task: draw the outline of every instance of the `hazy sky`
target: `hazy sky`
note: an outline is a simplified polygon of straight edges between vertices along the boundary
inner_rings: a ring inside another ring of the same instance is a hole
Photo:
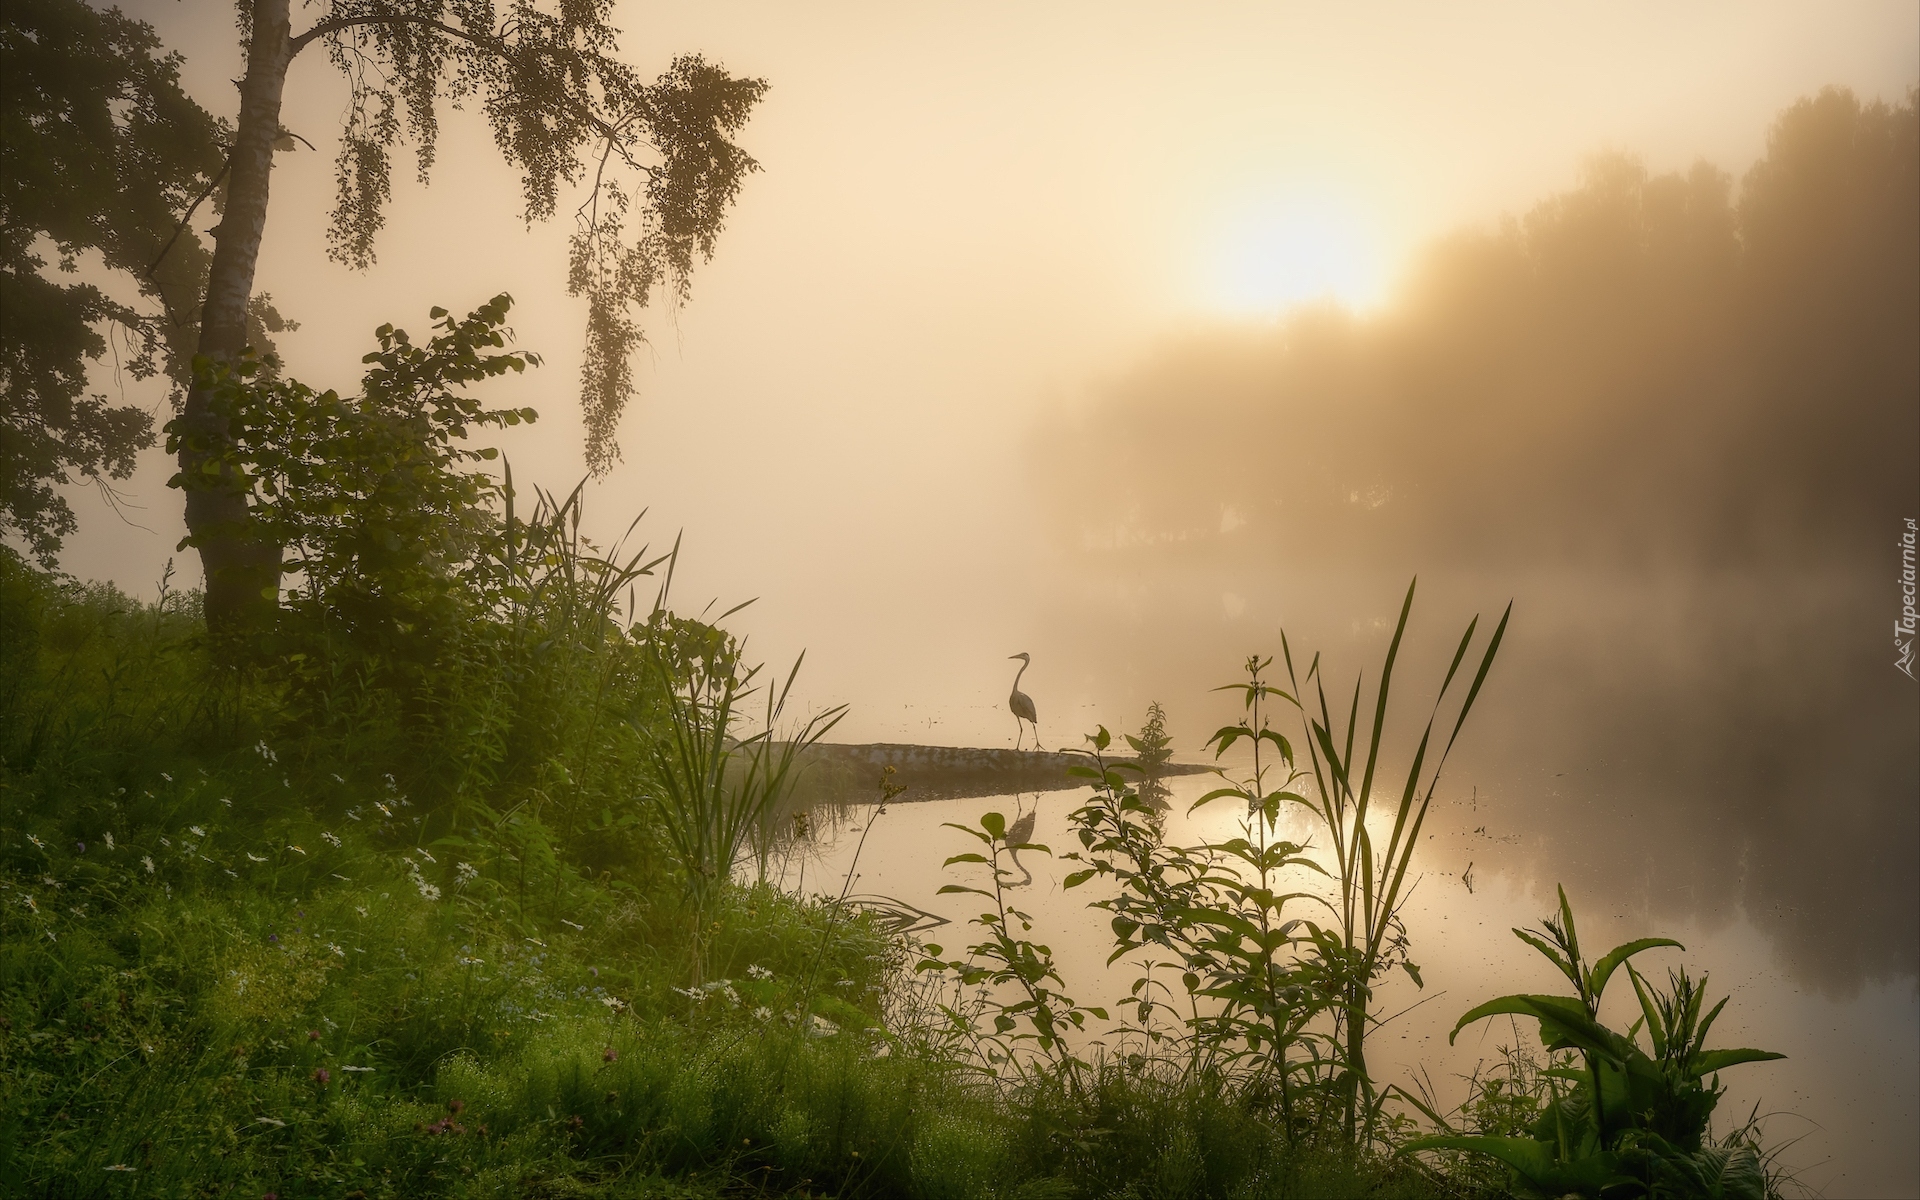
[[[695,49],[773,86],[741,140],[761,162],[686,310],[655,318],[653,350],[620,433],[627,461],[591,493],[595,524],[612,532],[648,506],[643,531],[661,543],[686,530],[679,602],[761,600],[733,623],[773,659],[809,648],[807,696],[854,703],[845,738],[998,739],[1009,652],[1034,652],[1033,691],[1058,711],[1072,687],[1047,676],[1039,593],[1059,593],[1024,463],[1038,418],[1079,402],[1172,338],[1213,322],[1268,320],[1288,302],[1328,294],[1359,307],[1391,305],[1395,278],[1422,243],[1463,225],[1486,224],[1573,183],[1584,158],[1608,148],[1636,152],[1657,172],[1706,158],[1737,175],[1761,153],[1768,122],[1790,101],[1832,83],[1894,101],[1920,73],[1920,6],[1900,3],[1659,5],[1233,6],[621,4],[624,53],[649,71]],[[563,295],[565,221],[525,230],[514,176],[499,165],[479,119],[450,113],[433,187],[412,185],[403,158],[376,269],[357,275],[324,259],[333,141],[345,91],[320,53],[296,61],[285,122],[321,148],[280,156],[258,285],[303,326],[280,340],[291,373],[316,384],[352,387],[373,326],[388,320],[419,330],[431,304],[464,310],[502,289],[514,294],[520,344],[546,356],[546,368],[494,390],[495,401],[535,404],[543,422],[503,443],[520,478],[565,490],[582,474],[575,391],[583,309]],[[67,568],[147,594],[181,527],[156,451],[127,490],[149,532],[124,526],[84,492]],[[139,0],[127,6],[187,56],[186,84],[213,112],[232,114],[240,62],[229,4]]]

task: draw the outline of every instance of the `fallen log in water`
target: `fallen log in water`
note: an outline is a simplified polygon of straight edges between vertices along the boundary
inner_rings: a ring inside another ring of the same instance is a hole
[[[894,782],[909,789],[898,797],[898,802],[961,798],[1084,787],[1088,781],[1066,773],[1070,766],[1091,764],[1087,756],[1058,752],[880,743],[872,744],[816,744],[801,754],[802,769],[794,796],[795,806],[803,809],[823,800],[838,804],[861,803],[877,798],[879,781],[885,768],[894,767]],[[1164,763],[1155,772],[1161,777],[1202,773],[1212,769],[1200,764]]]

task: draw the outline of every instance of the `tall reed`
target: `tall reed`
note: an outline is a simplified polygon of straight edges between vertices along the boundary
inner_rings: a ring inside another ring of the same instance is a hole
[[[682,874],[693,928],[693,975],[696,986],[704,981],[709,930],[715,908],[746,848],[793,785],[800,756],[842,720],[848,708],[842,704],[808,717],[781,737],[776,736],[804,657],[803,651],[779,686],[755,684],[764,667],[743,665],[741,644],[715,625],[674,616],[664,606],[675,560],[670,556],[667,577],[645,632],[648,660],[665,697],[665,730],[648,744],[654,772],[646,797],[657,819],[669,851]],[[759,730],[743,738],[734,734],[744,706],[757,692],[765,702]]]
[[[1396,964],[1422,987],[1417,966],[1406,958],[1400,910],[1406,899],[1408,872],[1441,772],[1495,660],[1512,612],[1509,603],[1485,648],[1471,684],[1430,774],[1425,767],[1440,710],[1474,639],[1480,617],[1470,620],[1447,670],[1394,804],[1392,829],[1384,853],[1377,852],[1367,822],[1374,809],[1374,784],[1382,768],[1381,752],[1395,668],[1417,587],[1417,578],[1409,585],[1380,675],[1363,752],[1356,749],[1363,679],[1356,678],[1343,729],[1329,704],[1318,654],[1300,675],[1284,633],[1282,643],[1292,694],[1275,692],[1300,709],[1316,792],[1311,800],[1289,792],[1284,797],[1314,812],[1329,838],[1337,897],[1333,925],[1314,929],[1312,938],[1334,994],[1344,1069],[1344,1118],[1348,1138],[1369,1141],[1385,1093],[1375,1090],[1367,1072],[1365,1050],[1373,985]],[[1306,702],[1302,679],[1313,686],[1316,715]]]

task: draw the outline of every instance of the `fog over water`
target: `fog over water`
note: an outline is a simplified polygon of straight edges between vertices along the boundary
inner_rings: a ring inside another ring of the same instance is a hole
[[[1338,652],[1349,672],[1379,661],[1378,636],[1408,574],[1424,576],[1427,653],[1447,653],[1462,610],[1515,600],[1513,636],[1451,780],[1480,787],[1499,830],[1521,839],[1500,858],[1530,875],[1623,892],[1655,915],[1729,918],[1737,907],[1782,943],[1794,974],[1833,992],[1915,972],[1920,920],[1916,867],[1920,718],[1911,681],[1894,669],[1901,531],[1915,506],[1920,374],[1920,194],[1914,107],[1871,109],[1832,92],[1794,107],[1775,124],[1768,156],[1739,182],[1706,165],[1661,177],[1618,155],[1594,160],[1581,184],[1491,232],[1459,236],[1432,251],[1393,313],[1358,320],[1336,310],[1301,315],[1274,328],[1213,335],[1162,351],[1036,440],[1035,466],[1052,484],[1049,511],[1086,576],[1118,581],[1127,599],[1092,610],[1081,592],[1054,619],[1105,646],[1082,654],[1120,660],[1180,705],[1227,676],[1236,652],[1277,650],[1277,629]]]
[[[1329,11],[1264,5],[1156,15],[1095,6],[925,8],[618,5],[627,53],[649,71],[692,49],[772,84],[740,141],[762,162],[681,312],[656,317],[621,436],[626,461],[589,491],[590,521],[611,539],[644,507],[640,536],[687,546],[675,587],[682,608],[760,598],[730,622],[770,661],[808,652],[797,695],[853,708],[836,739],[1012,746],[1005,694],[1021,650],[1047,744],[1073,746],[1096,722],[1133,730],[1158,699],[1185,758],[1228,716],[1218,695],[1249,653],[1325,650],[1334,681],[1375,670],[1409,579],[1420,577],[1401,693],[1409,724],[1468,618],[1514,605],[1509,638],[1444,780],[1425,869],[1453,879],[1469,864],[1531,915],[1559,883],[1643,933],[1705,930],[1751,979],[1778,976],[1776,1020],[1809,995],[1838,1012],[1920,1019],[1920,700],[1894,665],[1902,522],[1920,515],[1920,8],[1890,4]],[[397,177],[378,267],[356,275],[325,260],[342,87],[318,62],[290,78],[286,123],[321,148],[280,158],[259,283],[302,328],[279,339],[290,375],[350,388],[378,323],[421,329],[432,304],[462,311],[509,290],[519,342],[548,365],[489,392],[490,403],[536,406],[542,422],[501,442],[519,478],[566,490],[582,473],[575,385],[585,314],[564,295],[566,222],[527,228],[480,124],[449,114],[431,188]],[[148,595],[182,529],[157,450],[128,487],[130,526],[81,490],[66,569]],[[231,115],[239,59],[228,4],[142,0],[127,6],[188,57],[182,78],[212,112]],[[1920,1161],[1883,1147],[1874,1179],[1920,1182]],[[165,403],[102,365],[99,389]]]

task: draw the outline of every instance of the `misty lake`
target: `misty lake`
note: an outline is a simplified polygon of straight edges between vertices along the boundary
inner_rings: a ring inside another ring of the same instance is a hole
[[[1838,981],[1808,972],[1785,943],[1733,904],[1718,904],[1687,886],[1649,881],[1649,887],[1679,893],[1685,915],[1677,917],[1674,894],[1650,904],[1648,886],[1612,896],[1570,880],[1570,897],[1586,944],[1603,948],[1641,936],[1673,936],[1687,949],[1650,951],[1635,961],[1653,978],[1684,962],[1695,975],[1710,974],[1709,1003],[1732,996],[1711,1037],[1714,1046],[1750,1046],[1785,1053],[1787,1059],[1729,1070],[1715,1128],[1723,1131],[1759,1108],[1770,1141],[1793,1141],[1783,1157],[1815,1193],[1838,1196],[1920,1195],[1920,1150],[1910,1136],[1920,1112],[1920,1002],[1912,975]],[[1446,1035],[1462,1012],[1499,994],[1561,990],[1564,985],[1538,955],[1511,935],[1512,926],[1535,926],[1552,905],[1555,879],[1535,869],[1524,832],[1482,795],[1442,786],[1415,866],[1420,878],[1403,913],[1425,989],[1396,972],[1379,986],[1376,1011],[1390,1019],[1368,1044],[1375,1081],[1412,1087],[1419,1072],[1449,1106],[1465,1096],[1464,1077],[1515,1039],[1515,1028],[1499,1018],[1467,1027],[1451,1047]],[[977,897],[935,894],[945,882],[983,883],[964,866],[941,870],[945,857],[977,847],[945,822],[976,825],[984,812],[1038,813],[1033,838],[1061,854],[1078,847],[1067,818],[1089,793],[1081,789],[891,804],[873,823],[856,863],[855,849],[873,813],[871,804],[856,804],[773,869],[789,890],[891,897],[952,922],[922,936],[955,954],[976,939]],[[1065,892],[1060,883],[1072,864],[1030,853],[1021,857],[1034,882],[1013,892],[1009,902],[1034,916],[1033,940],[1052,947],[1069,996],[1112,1009],[1139,973],[1126,962],[1103,966],[1111,946],[1106,914],[1087,907],[1098,883]],[[1169,780],[1174,796],[1165,836],[1182,844],[1232,835],[1240,816],[1225,802],[1188,814],[1188,804],[1219,781],[1203,774]],[[1609,989],[1602,1021],[1623,1030],[1638,1012],[1629,988]],[[1300,842],[1313,832],[1305,818],[1292,818],[1282,835]],[[1607,872],[1634,874],[1633,864],[1603,863]],[[1768,892],[1763,880],[1747,903]]]

